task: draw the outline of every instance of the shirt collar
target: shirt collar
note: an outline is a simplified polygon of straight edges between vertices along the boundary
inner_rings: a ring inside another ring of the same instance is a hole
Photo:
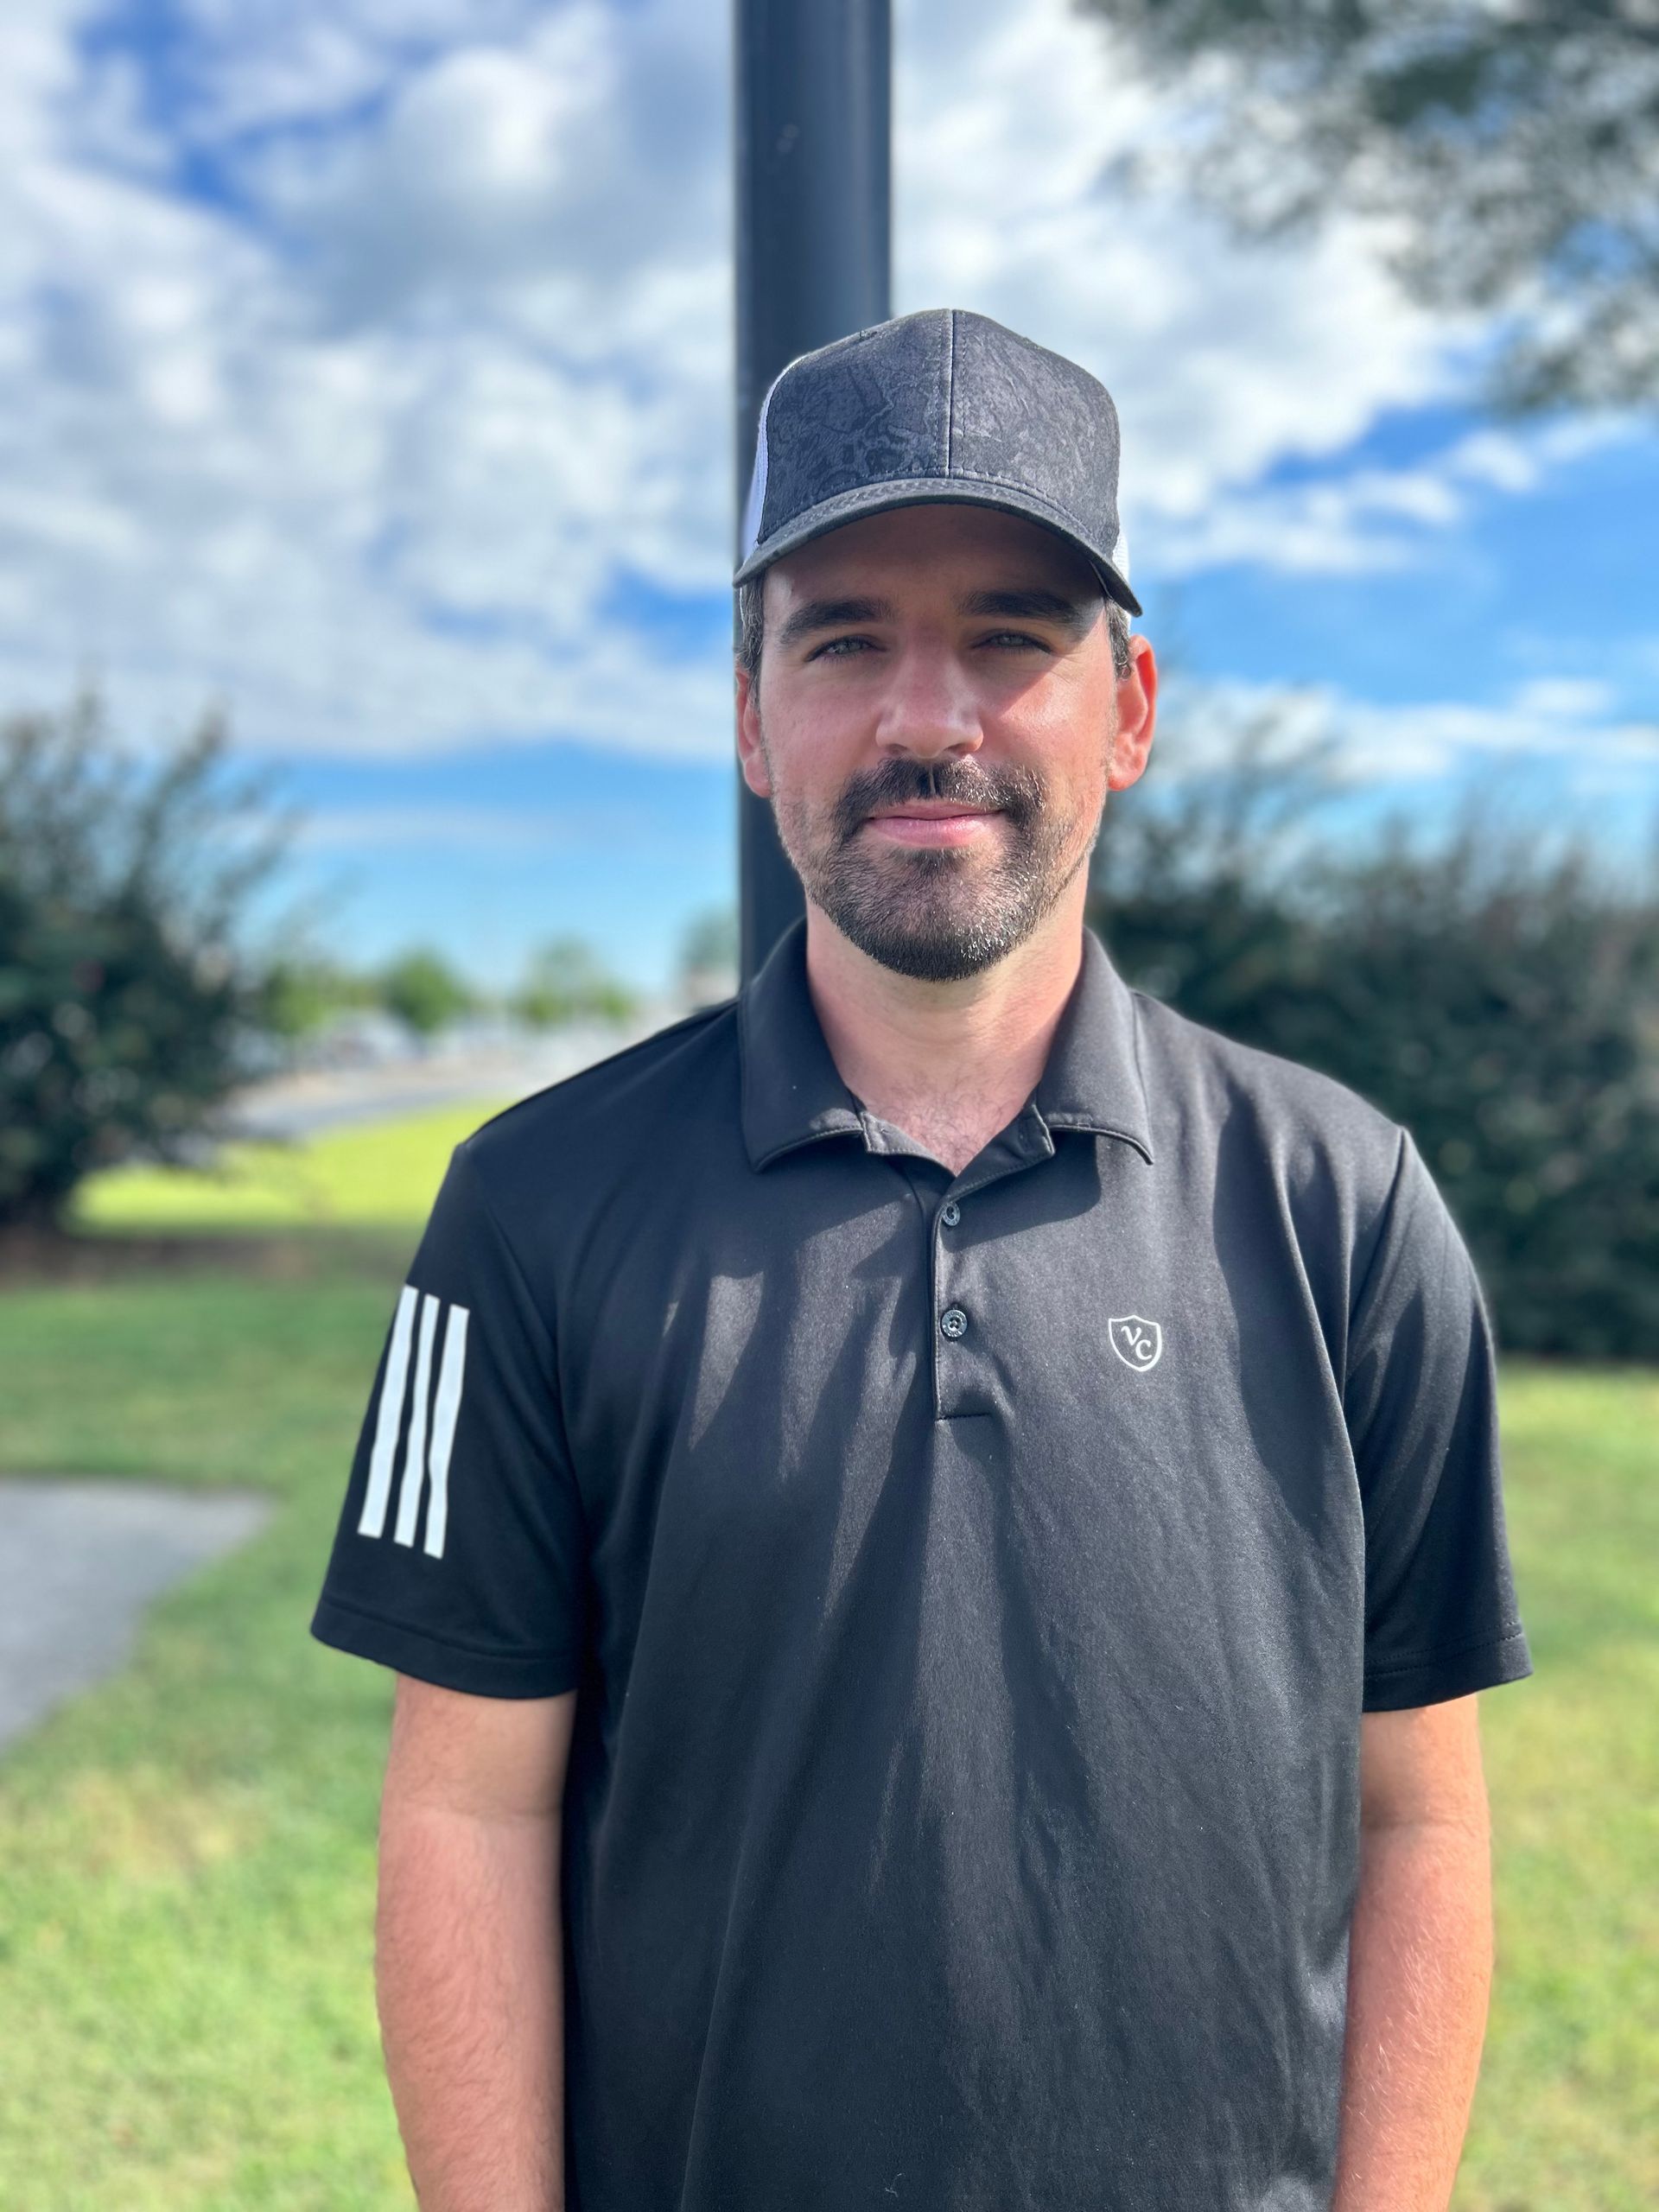
[[[830,1135],[858,1135],[870,1143],[871,1128],[835,1065],[813,1005],[805,969],[805,918],[797,918],[738,996],[742,1130],[750,1161],[757,1170],[786,1151]],[[1140,1065],[1135,1001],[1093,930],[1084,928],[1081,972],[1063,1014],[1032,1103],[1047,1129],[1081,1129],[1127,1141],[1153,1163],[1148,1109]]]
[[[1139,1027],[1135,995],[1116,971],[1099,936],[1084,925],[1081,972],[1056,1032],[1046,1065],[1034,1092],[1035,1107],[1050,1128],[1081,1129],[1127,1141],[1154,1164],[1147,1099],[1141,1065]]]

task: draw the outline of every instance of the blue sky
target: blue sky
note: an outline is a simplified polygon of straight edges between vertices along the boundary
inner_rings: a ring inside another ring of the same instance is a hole
[[[296,880],[326,896],[324,934],[353,959],[435,941],[486,981],[505,981],[539,937],[582,929],[641,982],[664,979],[688,916],[731,897],[734,799],[729,758],[730,293],[726,10],[706,0],[11,0],[0,25],[0,709],[51,705],[92,676],[135,741],[155,743],[222,700],[245,750],[275,765],[308,817]],[[1491,328],[1428,316],[1399,296],[1365,228],[1345,219],[1316,238],[1244,250],[1173,193],[1127,201],[1109,181],[1114,158],[1177,118],[1066,0],[898,0],[894,307],[974,307],[1081,359],[1113,389],[1124,427],[1123,504],[1135,580],[1168,687],[1154,777],[1201,775],[1265,703],[1335,735],[1357,815],[1403,806],[1429,827],[1470,790],[1631,850],[1659,813],[1659,620],[1654,614],[1659,432],[1651,418],[1568,414],[1522,425],[1484,420],[1473,401]]]

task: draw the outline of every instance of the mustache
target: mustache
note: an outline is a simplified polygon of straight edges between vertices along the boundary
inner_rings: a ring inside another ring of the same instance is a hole
[[[1034,770],[1008,766],[987,767],[970,759],[928,762],[894,758],[851,778],[833,808],[834,826],[842,842],[851,839],[872,811],[919,799],[1006,812],[1017,828],[1028,823],[1043,810],[1046,798],[1041,780]]]

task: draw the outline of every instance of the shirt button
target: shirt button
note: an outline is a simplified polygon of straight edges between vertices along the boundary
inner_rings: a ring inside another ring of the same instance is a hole
[[[941,1314],[940,1324],[941,1331],[947,1338],[958,1339],[964,1334],[968,1326],[968,1318],[964,1311],[958,1306],[952,1306]]]
[[[951,1200],[942,1208],[940,1217],[943,1224],[946,1228],[954,1228],[959,1224],[961,1217],[961,1206],[957,1201]]]

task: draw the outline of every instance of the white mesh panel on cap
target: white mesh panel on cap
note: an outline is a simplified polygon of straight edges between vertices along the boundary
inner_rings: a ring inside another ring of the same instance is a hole
[[[737,565],[741,567],[753,551],[760,537],[767,480],[768,457],[768,419],[772,398],[782,379],[795,364],[793,359],[781,369],[768,385],[759,412],[756,451],[742,521],[742,549]]]
[[[758,541],[765,498],[767,468],[766,412],[771,396],[770,388],[760,414],[755,457],[742,519],[742,541],[739,565],[753,552]]]

